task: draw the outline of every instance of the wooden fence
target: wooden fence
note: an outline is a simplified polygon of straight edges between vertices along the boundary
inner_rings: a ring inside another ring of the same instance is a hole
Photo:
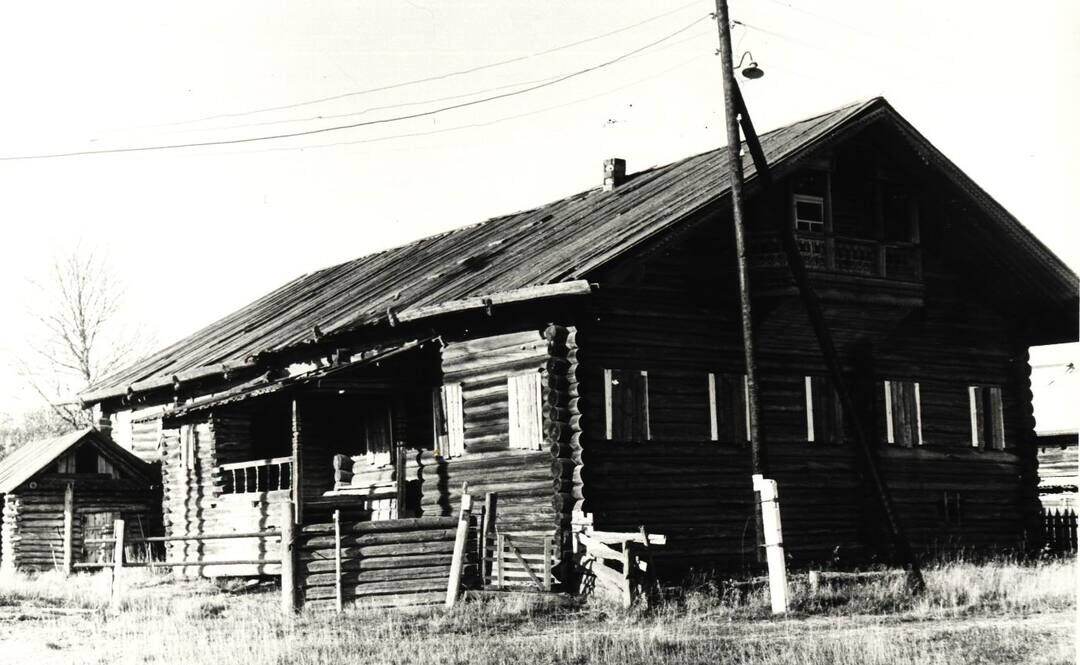
[[[1045,543],[1046,548],[1053,552],[1074,553],[1078,551],[1077,528],[1077,515],[1074,510],[1064,510],[1043,511]]]
[[[88,545],[112,545],[112,558],[108,561],[72,563],[69,557],[65,556],[65,573],[75,570],[110,569],[112,573],[111,606],[118,607],[121,601],[123,577],[122,570],[128,568],[202,568],[214,566],[245,565],[281,565],[283,607],[292,612],[297,606],[294,578],[294,548],[292,503],[282,504],[284,512],[283,518],[285,526],[279,530],[271,529],[251,532],[132,538],[126,539],[124,519],[115,520],[112,538],[88,539],[83,542]],[[206,541],[247,538],[276,539],[280,541],[280,559],[269,558],[225,560],[188,560],[158,561],[150,559],[142,560],[127,560],[126,551],[130,545],[184,541],[202,542]]]

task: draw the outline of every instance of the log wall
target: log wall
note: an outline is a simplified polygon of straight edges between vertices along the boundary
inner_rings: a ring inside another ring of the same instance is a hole
[[[242,533],[280,529],[280,503],[291,500],[291,489],[231,494],[223,494],[223,480],[216,469],[219,465],[259,458],[264,452],[253,438],[252,414],[242,409],[230,409],[216,412],[202,420],[186,422],[196,433],[192,462],[186,465],[180,451],[181,435],[179,426],[163,430],[162,458],[164,485],[163,511],[166,536]],[[165,555],[168,561],[209,562],[231,560],[275,560],[279,558],[279,538],[254,538],[168,542]],[[181,575],[201,576],[278,574],[279,564],[245,564],[224,566],[202,565],[174,569]]]
[[[458,520],[456,516],[378,521],[342,522],[341,527],[342,596],[345,604],[362,603],[377,606],[440,604],[445,600]],[[337,572],[335,531],[333,523],[306,524],[298,535],[299,582],[304,606],[311,609],[333,609],[336,605]],[[473,545],[465,550],[470,556],[464,571],[464,588],[475,585],[477,574]]]
[[[573,490],[598,530],[647,529],[670,536],[666,557],[686,565],[737,565],[746,560],[744,529],[752,529],[748,449],[742,441],[709,441],[707,373],[740,375],[744,373],[734,275],[724,271],[732,263],[731,243],[712,230],[658,249],[644,259],[617,264],[595,278],[602,285],[592,299],[593,309],[579,327],[582,419],[581,487]],[[882,466],[914,545],[921,551],[1018,547],[1036,541],[1032,516],[1037,517],[1026,353],[1020,329],[988,294],[980,292],[928,248],[922,290],[895,298],[884,284],[817,277],[835,342],[883,458]],[[799,560],[889,557],[889,545],[875,526],[881,522],[867,491],[854,442],[807,439],[804,376],[827,374],[801,300],[791,294],[754,297],[762,417],[769,474],[779,481],[786,547]],[[605,439],[603,369],[648,371],[651,441],[609,441]],[[885,379],[919,381],[925,446],[911,449],[886,446],[883,387]],[[972,449],[967,386],[1002,386],[1006,447],[1005,451]]]
[[[73,549],[75,561],[95,560],[100,548],[83,544],[87,521],[94,514],[103,515],[105,532],[92,534],[98,538],[111,536],[113,519],[125,519],[126,535],[133,538],[160,534],[159,498],[150,486],[133,481],[86,474],[50,474],[40,475],[3,497],[3,523],[0,529],[0,567],[5,569],[44,570],[61,567],[63,559],[64,495],[67,484],[73,485],[74,518],[73,525]],[[129,549],[129,555],[145,557],[149,554],[142,545]]]

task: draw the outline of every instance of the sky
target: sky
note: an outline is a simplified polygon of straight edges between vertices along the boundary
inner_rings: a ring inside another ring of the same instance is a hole
[[[218,146],[29,160],[0,159],[0,220],[5,259],[0,262],[0,369],[24,355],[32,327],[26,313],[39,295],[28,283],[43,278],[51,257],[81,245],[104,253],[125,285],[126,315],[164,343],[180,338],[300,274],[488,217],[523,209],[600,184],[603,159],[622,156],[632,172],[724,144],[717,35],[710,0],[470,1],[400,0],[302,3],[271,0],[64,3],[46,1],[0,5],[0,78],[6,97],[0,109],[0,158],[107,149],[252,138],[381,120],[376,124],[291,138]],[[881,94],[920,131],[1077,271],[1080,261],[1074,188],[1080,164],[1080,2],[1037,0],[1020,5],[981,1],[874,3],[846,0],[731,0],[736,57],[748,49],[767,75],[742,87],[759,131]],[[0,371],[0,396],[11,409],[30,400],[13,371]],[[547,84],[535,90],[438,113],[432,110]]]

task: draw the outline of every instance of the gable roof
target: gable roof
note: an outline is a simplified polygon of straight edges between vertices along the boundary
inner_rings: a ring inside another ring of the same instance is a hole
[[[140,390],[167,385],[175,375],[186,378],[249,364],[252,358],[309,343],[315,339],[434,310],[441,304],[472,297],[498,297],[576,281],[729,194],[728,150],[720,148],[635,174],[609,193],[595,188],[542,206],[437,235],[302,276],[249,305],[103,381],[80,396],[87,404],[120,395],[133,386]],[[760,140],[770,168],[782,170],[828,141],[879,118],[887,117],[913,142],[925,159],[931,159],[984,208],[989,208],[1003,229],[1044,267],[1047,281],[1075,296],[1077,279],[1048,249],[941,154],[882,99],[875,97],[765,133]],[[756,173],[748,153],[743,165],[748,183]]]
[[[0,494],[11,492],[43,470],[50,464],[84,441],[91,441],[105,457],[121,468],[149,484],[153,482],[152,467],[114,442],[110,438],[91,428],[85,428],[54,437],[25,443],[9,455],[0,461]]]

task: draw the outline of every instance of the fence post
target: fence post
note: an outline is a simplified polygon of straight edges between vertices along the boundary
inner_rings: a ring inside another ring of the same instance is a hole
[[[489,538],[495,529],[497,513],[497,493],[486,493],[485,495],[479,541],[479,558],[481,582],[486,587],[491,575],[491,566],[489,562]]]
[[[63,528],[63,573],[66,577],[71,574],[73,569],[73,560],[74,554],[73,550],[74,514],[74,507],[73,484],[69,482],[65,487],[64,499]]]
[[[335,560],[336,582],[335,587],[336,609],[339,613],[343,611],[342,567],[341,525],[340,520],[340,510],[336,509],[333,514],[334,527],[335,531]]]
[[[125,521],[117,518],[114,522],[114,536],[115,540],[111,595],[111,604],[112,608],[118,610],[120,606],[121,598],[121,571],[123,567],[124,559],[125,541]]]
[[[496,536],[497,558],[496,556],[497,572],[497,586],[500,590],[504,587],[505,555],[504,557],[505,548],[504,535],[499,532]]]
[[[546,535],[544,542],[544,560],[543,581],[544,591],[551,591],[552,581],[551,571],[552,563],[552,535]]]
[[[280,555],[281,567],[282,611],[289,616],[299,609],[299,599],[295,577],[295,530],[293,505],[291,501],[282,502],[281,517],[281,551]]]
[[[460,588],[460,582],[465,556],[471,511],[472,496],[464,492],[461,498],[461,507],[454,548],[445,604],[446,608],[452,608],[456,603]]]

